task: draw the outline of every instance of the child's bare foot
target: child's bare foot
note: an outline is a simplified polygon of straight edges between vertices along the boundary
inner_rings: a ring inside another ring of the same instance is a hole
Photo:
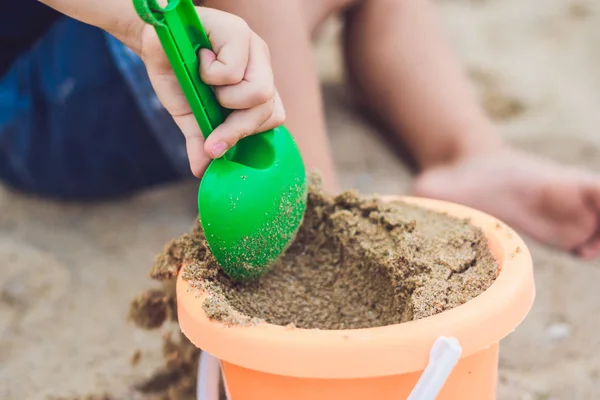
[[[490,155],[466,158],[452,165],[437,167],[425,171],[418,176],[414,186],[414,193],[418,196],[442,199],[466,205],[494,215],[514,228],[523,232],[540,241],[574,253],[585,259],[591,259],[600,255],[600,178],[584,171],[560,165],[514,149],[505,149]]]

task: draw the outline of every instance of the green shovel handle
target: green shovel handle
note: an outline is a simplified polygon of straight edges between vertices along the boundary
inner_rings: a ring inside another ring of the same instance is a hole
[[[220,106],[211,87],[203,82],[200,77],[198,53],[201,48],[211,49],[211,44],[201,23],[191,0],[169,0],[166,7],[161,7],[156,0],[133,0],[133,4],[138,15],[147,23],[153,25],[170,63],[200,128],[205,138],[209,136],[217,126],[223,123],[230,111]]]

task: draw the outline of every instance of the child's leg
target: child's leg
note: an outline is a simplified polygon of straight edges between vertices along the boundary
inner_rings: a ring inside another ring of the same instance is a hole
[[[437,23],[434,6],[427,0],[363,0],[347,14],[345,36],[345,52],[350,78],[364,99],[364,103],[388,124],[402,139],[421,169],[451,161],[459,156],[499,145],[499,140],[493,133],[491,124],[478,105]]]
[[[206,0],[204,5],[221,9],[237,15],[245,19],[255,32],[265,40],[270,48],[277,87],[286,108],[287,119],[285,123],[297,140],[308,168],[316,168],[323,174],[326,184],[331,188],[335,188],[337,184],[328,140],[326,134],[320,89],[311,46],[311,32],[326,15],[334,9],[333,5],[342,4],[344,0],[332,0],[332,6],[328,6],[326,2],[294,0],[277,1],[271,0]]]
[[[109,51],[106,35],[101,30],[65,17],[55,23],[45,36],[31,49],[22,55],[0,79],[0,179],[9,185],[24,191],[60,198],[94,198],[127,194],[142,188],[180,178],[182,174],[171,163],[162,147],[152,135]]]
[[[368,105],[372,105],[382,118],[405,143],[423,170],[415,185],[416,194],[463,203],[491,213],[517,228],[546,243],[589,257],[600,255],[600,179],[587,173],[557,165],[511,148],[501,142],[490,123],[469,91],[469,86],[444,39],[436,20],[434,6],[427,0],[364,0],[347,15],[346,54],[353,79]]]

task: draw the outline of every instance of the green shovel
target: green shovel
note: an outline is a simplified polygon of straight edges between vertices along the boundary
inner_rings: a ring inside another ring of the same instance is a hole
[[[234,280],[248,280],[261,276],[286,249],[294,238],[303,218],[306,205],[307,188],[305,167],[299,150],[292,136],[283,125],[274,129],[242,139],[222,157],[211,162],[200,183],[198,198],[199,218],[210,249],[222,269]],[[202,82],[199,73],[198,51],[202,48],[212,48],[191,0],[169,0],[165,7],[160,6],[156,0],[132,0],[138,15],[146,22],[153,25],[189,104],[205,138],[209,136],[218,125],[222,123],[230,112],[219,105],[211,87]]]

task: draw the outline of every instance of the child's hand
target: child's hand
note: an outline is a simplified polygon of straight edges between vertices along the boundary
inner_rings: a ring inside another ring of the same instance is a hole
[[[219,157],[240,139],[251,134],[261,132],[280,125],[285,117],[283,106],[275,89],[267,45],[248,26],[243,20],[231,14],[208,8],[196,8],[215,52],[204,50],[200,52],[202,80],[215,87],[218,100],[224,107],[235,110],[209,137],[206,143],[170,65],[153,27],[143,22],[137,15],[130,0],[39,0],[44,3],[72,17],[105,30],[127,45],[143,59],[156,92],[166,109],[171,113],[187,140],[187,149],[192,172],[198,177],[203,173],[211,158]]]
[[[150,79],[158,96],[186,137],[188,155],[192,172],[199,178],[212,158],[218,158],[243,137],[273,128],[283,123],[285,116],[283,105],[275,89],[268,48],[263,40],[253,32],[243,20],[234,15],[213,9],[196,7],[197,11],[212,45],[213,51],[205,49],[200,51],[201,68],[200,73],[204,83],[214,86],[218,102],[226,108],[235,110],[222,125],[216,128],[206,141],[203,136],[152,26],[147,26],[143,29],[140,55],[147,68]]]

